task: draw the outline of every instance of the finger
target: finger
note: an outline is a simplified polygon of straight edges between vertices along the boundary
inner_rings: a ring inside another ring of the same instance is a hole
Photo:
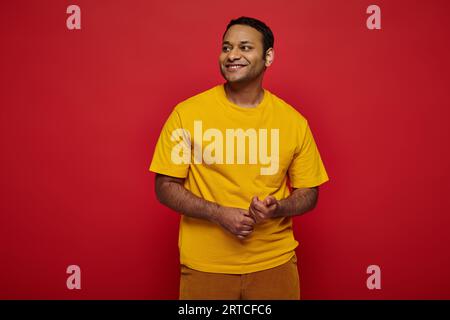
[[[249,207],[249,211],[248,211],[250,216],[253,218],[255,218],[256,214],[256,212],[254,208],[253,207]]]
[[[262,214],[262,217],[265,213],[260,210],[259,210],[256,208],[252,207],[251,210],[253,216],[255,217],[259,215],[261,216]]]
[[[248,215],[251,219],[255,220],[255,213],[251,207],[249,207],[248,211]]]
[[[245,231],[253,231],[253,226],[245,224],[243,224],[240,228],[240,230]]]
[[[272,196],[267,196],[264,200],[265,205],[268,206],[269,206],[275,203],[276,201],[276,199]]]
[[[250,209],[251,207],[255,213],[259,211],[259,212],[264,213],[265,205],[263,201],[258,200],[258,198],[253,196],[252,201],[250,205]]]
[[[276,203],[274,203],[272,204],[267,207],[269,210],[273,210],[277,208],[278,204]]]
[[[243,224],[250,225],[254,225],[256,222],[256,218],[254,214],[255,213],[250,213],[250,210],[249,213],[245,214],[241,222]]]
[[[258,197],[257,196],[253,196],[251,201],[251,205],[253,206],[260,201]]]
[[[256,220],[256,218],[254,217],[250,217],[252,218],[245,216],[244,217],[242,221],[242,224],[245,225],[253,226],[255,224]]]
[[[252,197],[252,199],[250,203],[250,207],[249,205],[250,208],[254,208],[255,201],[255,197]]]
[[[240,239],[245,239],[252,233],[250,232],[246,233],[242,232],[238,234],[235,235]]]
[[[263,214],[258,212],[254,212],[254,217],[255,223],[258,223],[264,220],[265,219]]]
[[[253,227],[256,222],[256,218],[254,217],[250,218],[246,218],[240,222],[241,226],[245,226],[248,227],[253,228]]]
[[[264,221],[264,219],[265,221],[267,217],[266,216],[262,214],[258,214],[257,218],[257,222],[259,223]]]
[[[264,214],[268,213],[267,212],[267,208],[264,203],[265,202],[259,201],[254,204],[254,208],[255,210],[260,212]]]

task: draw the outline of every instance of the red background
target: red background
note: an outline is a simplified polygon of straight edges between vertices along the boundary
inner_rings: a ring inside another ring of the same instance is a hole
[[[153,192],[153,174],[147,171],[161,126],[175,104],[222,81],[218,67],[221,36],[229,19],[247,14],[267,22],[275,34],[275,62],[266,74],[265,87],[297,108],[309,121],[330,179],[321,189],[318,205],[314,211],[295,219],[295,233],[301,244],[297,251],[303,299],[373,299],[450,298],[449,208],[449,139],[450,26],[448,1],[270,1],[260,0],[233,2],[224,1],[20,1],[1,1],[1,145],[0,298],[49,299],[177,299],[179,268],[177,241],[179,215],[158,203]],[[66,29],[66,9],[71,3],[81,6],[81,30]],[[368,30],[366,8],[372,4],[380,5],[382,30]],[[81,290],[68,290],[66,269],[71,263],[81,267]],[[381,290],[368,290],[366,269],[371,263],[381,267]]]

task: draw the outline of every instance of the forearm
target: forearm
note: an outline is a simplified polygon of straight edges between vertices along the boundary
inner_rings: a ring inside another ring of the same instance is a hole
[[[216,203],[203,199],[195,195],[180,184],[175,182],[165,182],[158,188],[157,193],[158,200],[163,204],[172,209],[180,213],[190,217],[204,219],[213,222],[217,222],[217,218],[220,213],[221,206]]]
[[[277,210],[274,217],[285,217],[299,215],[303,214],[315,208],[318,198],[318,188],[298,188],[293,191],[288,197],[279,201],[279,205]]]

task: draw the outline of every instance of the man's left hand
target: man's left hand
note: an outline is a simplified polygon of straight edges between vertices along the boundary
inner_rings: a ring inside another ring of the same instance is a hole
[[[256,196],[254,196],[250,204],[249,211],[257,223],[262,222],[266,220],[274,217],[279,207],[279,202],[276,198],[272,196],[268,196],[262,201]]]

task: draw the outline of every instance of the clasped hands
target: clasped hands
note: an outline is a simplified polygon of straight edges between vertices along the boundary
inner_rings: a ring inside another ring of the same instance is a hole
[[[238,208],[226,207],[221,207],[221,213],[219,216],[219,224],[238,238],[242,240],[249,236],[253,231],[253,227],[256,223],[260,223],[275,216],[279,207],[279,202],[274,196],[267,196],[264,200],[260,200],[256,195],[252,199],[248,210]]]

